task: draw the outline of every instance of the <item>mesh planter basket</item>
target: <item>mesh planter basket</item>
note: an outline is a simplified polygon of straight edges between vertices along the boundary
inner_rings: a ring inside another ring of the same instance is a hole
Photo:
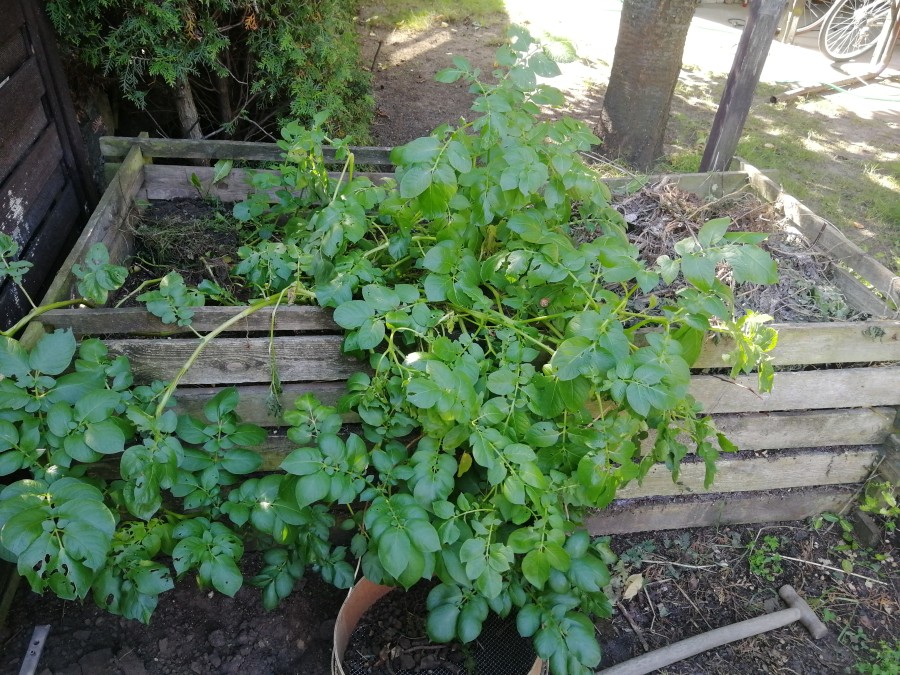
[[[345,668],[343,658],[355,629],[366,612],[380,599],[395,589],[391,587],[376,584],[363,577],[350,591],[339,612],[335,625],[331,669],[332,675],[363,675],[370,671]],[[492,622],[489,618],[477,643],[482,647],[481,653],[474,659],[477,665],[476,675],[546,675],[548,669],[539,658],[532,662],[527,657],[523,666],[521,657],[523,653],[522,645],[510,645],[508,639],[501,639],[498,635],[494,634],[501,621]],[[515,634],[517,639],[524,641],[530,649],[530,641]],[[509,657],[511,648],[518,659]]]

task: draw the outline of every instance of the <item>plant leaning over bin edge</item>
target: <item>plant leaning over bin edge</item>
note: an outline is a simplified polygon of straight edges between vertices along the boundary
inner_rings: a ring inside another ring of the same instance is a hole
[[[309,565],[340,587],[353,583],[345,549],[329,543],[335,504],[348,508],[353,554],[370,580],[408,588],[422,580],[439,581],[428,597],[427,631],[435,641],[476,639],[489,612],[516,613],[517,627],[556,674],[590,672],[601,660],[590,615],[609,616],[610,608],[602,589],[609,579],[603,543],[592,543],[581,523],[586,512],[609,504],[619,486],[642,478],[654,463],[665,462],[676,480],[688,437],[705,463],[710,484],[719,452],[735,449],[688,394],[691,364],[707,332],[735,340],[726,363],[734,374],[758,369],[763,390],[771,385],[772,369],[765,356],[777,338],[763,315],[735,316],[732,290],[716,277],[717,266],[728,264],[735,281],[774,282],[775,264],[757,245],[765,235],[727,232],[728,220],[712,220],[676,247],[679,259],[661,258],[649,269],[625,238],[625,221],[609,204],[609,192],[577,154],[598,141],[581,122],[538,118],[542,106],[562,105],[562,94],[536,79],[559,74],[558,66],[525,32],[513,30],[491,84],[459,57],[437,79],[470,82],[477,118],[393,149],[397,179],[378,185],[357,174],[346,142],[327,139],[319,128],[285,127],[280,172],[253,174],[254,193],[233,211],[254,232],[234,271],[261,298],[200,340],[193,356],[173,382],[134,387],[127,358],[111,358],[99,340],[76,341],[68,331],[46,335],[29,352],[11,336],[46,308],[38,308],[0,338],[0,476],[28,470],[32,477],[0,491],[0,548],[39,593],[48,588],[64,598],[84,598],[90,589],[99,605],[129,617],[148,621],[160,593],[173,585],[167,555],[179,577],[195,569],[199,582],[233,596],[243,581],[237,566],[247,536],[261,540],[266,566],[252,582],[263,587],[267,608],[287,596]],[[283,473],[247,477],[259,468],[263,430],[236,418],[237,391],[229,387],[206,404],[202,421],[172,410],[177,382],[208,342],[241,317],[265,307],[300,301],[334,309],[334,320],[346,330],[344,349],[367,361],[368,368],[352,377],[338,410],[304,395],[283,415],[296,448],[282,462]],[[227,294],[210,281],[192,290],[173,272],[142,300],[163,321],[189,326],[192,308]],[[80,294],[100,305],[125,275],[96,246],[78,274]],[[0,272],[19,283],[24,271],[11,241],[3,240]],[[328,179],[322,154],[323,142],[338,146],[345,181]],[[107,482],[88,474],[92,463],[121,454],[118,480]],[[652,290],[681,276],[686,284],[673,302],[656,300]],[[575,221],[599,234],[591,243],[574,244],[566,230]],[[357,413],[362,434],[340,435],[343,411]],[[657,433],[649,454],[640,450],[651,431]],[[646,310],[632,302],[639,293],[650,297]]]

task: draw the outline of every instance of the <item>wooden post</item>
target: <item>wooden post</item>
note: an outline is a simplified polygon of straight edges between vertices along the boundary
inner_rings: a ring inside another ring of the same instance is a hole
[[[787,0],[752,0],[747,23],[742,34],[734,61],[713,124],[700,166],[701,172],[726,170],[732,158],[749,111],[750,104],[779,21]]]

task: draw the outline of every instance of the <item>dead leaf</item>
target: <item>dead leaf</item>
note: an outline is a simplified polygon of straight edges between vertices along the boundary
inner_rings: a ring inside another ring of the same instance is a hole
[[[856,221],[852,221],[852,224],[855,228],[860,229],[866,229],[866,226],[861,223]]]
[[[636,596],[639,591],[643,588],[644,582],[642,574],[641,573],[630,575],[626,580],[622,598],[625,600],[629,600]]]

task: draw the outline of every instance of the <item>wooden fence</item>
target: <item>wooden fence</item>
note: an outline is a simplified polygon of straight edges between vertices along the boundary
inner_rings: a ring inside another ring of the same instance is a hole
[[[82,147],[82,141],[51,32],[37,0],[0,0],[0,229],[20,244],[19,258],[35,264],[23,282],[29,295],[38,299],[92,211],[96,196]],[[28,301],[13,284],[0,285],[0,325],[10,326],[28,310]]]

